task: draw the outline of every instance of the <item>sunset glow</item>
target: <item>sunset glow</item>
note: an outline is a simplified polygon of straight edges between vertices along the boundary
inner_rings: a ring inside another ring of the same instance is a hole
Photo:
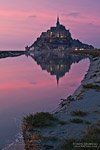
[[[58,13],[59,14],[61,21],[66,27],[66,28],[70,29],[73,37],[77,39],[78,38],[83,42],[91,44],[96,47],[100,47],[99,45],[100,41],[99,37],[100,33],[100,11],[99,7],[100,5],[100,1],[96,0],[97,1],[91,0],[92,1],[82,0],[74,0],[76,1],[69,0],[54,0],[56,1],[50,0],[29,0],[31,1],[25,0],[6,0],[1,0],[0,3],[0,49],[24,49],[25,46],[31,44],[40,35],[42,31],[46,31],[49,27],[54,25],[56,21],[56,17]]]

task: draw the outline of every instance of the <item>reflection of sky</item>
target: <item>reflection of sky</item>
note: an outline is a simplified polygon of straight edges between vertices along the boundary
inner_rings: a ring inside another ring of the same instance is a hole
[[[34,101],[39,105],[41,105],[40,101],[39,102],[35,100],[42,100],[41,99],[47,103],[48,103],[47,98],[53,97],[57,97],[57,98],[57,102],[59,98],[58,97],[64,96],[65,95],[66,96],[73,92],[74,90],[79,84],[83,77],[85,71],[87,70],[89,64],[88,62],[87,64],[88,60],[82,60],[78,63],[72,64],[71,69],[68,74],[67,72],[64,77],[60,78],[59,85],[57,88],[56,77],[54,76],[50,76],[50,74],[45,71],[42,71],[42,70],[39,65],[38,67],[35,61],[30,58],[27,59],[25,56],[22,56],[18,58],[9,58],[0,60],[0,106],[0,112],[5,112],[7,108],[14,107],[15,107],[24,103],[29,103],[29,101]],[[27,108],[30,109],[30,108],[31,107]]]
[[[57,14],[59,14],[61,19],[61,21],[66,27],[71,29],[72,34],[74,38],[78,38],[82,41],[93,45],[99,47],[100,39],[99,37],[100,33],[100,8],[99,10],[100,5],[100,1],[98,0],[74,0],[76,1],[70,0],[0,0],[0,48],[3,49],[16,48],[20,49],[19,48],[23,49],[26,45],[27,44],[31,44],[39,35],[42,31],[46,31],[49,27],[55,24]]]

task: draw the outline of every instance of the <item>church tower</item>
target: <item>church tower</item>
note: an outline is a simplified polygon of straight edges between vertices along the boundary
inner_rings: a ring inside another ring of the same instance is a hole
[[[60,24],[59,20],[59,16],[57,16],[57,21],[56,26],[59,26]]]

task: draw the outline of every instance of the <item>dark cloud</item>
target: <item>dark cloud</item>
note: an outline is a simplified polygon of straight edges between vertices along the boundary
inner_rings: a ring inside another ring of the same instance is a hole
[[[61,15],[68,16],[75,17],[79,17],[80,15],[80,13],[78,12],[73,12],[69,13],[66,13]]]
[[[38,84],[35,82],[30,82],[30,84],[34,85]]]
[[[67,83],[67,85],[71,87],[76,87],[77,85],[77,83],[76,82],[70,83],[71,82]],[[66,84],[66,83],[63,83],[62,86],[66,86]]]
[[[30,16],[27,17],[29,18],[36,18],[38,16],[34,15],[30,15]]]
[[[67,84],[72,88],[77,86],[77,83],[75,82],[72,83],[70,82]]]
[[[96,24],[92,22],[88,23],[88,26],[98,28],[100,28],[100,25]]]

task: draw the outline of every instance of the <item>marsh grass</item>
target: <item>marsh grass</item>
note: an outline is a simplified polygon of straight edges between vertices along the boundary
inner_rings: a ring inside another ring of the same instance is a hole
[[[69,120],[71,121],[69,122],[76,123],[83,123],[83,119],[78,118],[74,118]]]
[[[74,144],[72,144],[78,141],[74,139],[67,139],[65,140],[64,140],[63,144],[61,146],[61,150],[73,150],[74,148]]]
[[[65,125],[69,122],[62,120],[57,119],[59,118],[54,117],[54,115],[47,112],[41,112],[39,113],[34,114],[36,115],[29,114],[28,116],[24,117],[23,122],[25,126],[26,124],[27,128],[29,127],[33,128],[31,127],[37,127],[35,128],[41,127],[39,128],[44,127],[52,126],[57,124],[64,125]]]
[[[78,118],[74,118],[69,120],[71,121],[69,122],[77,124],[82,123],[83,124],[90,125],[92,123],[90,122],[89,121]]]
[[[100,125],[99,127],[95,126],[92,126],[86,129],[84,137],[82,139],[83,142],[94,142],[92,143],[96,142],[94,143],[100,143]]]
[[[69,123],[66,121],[59,120],[59,122],[57,122],[61,125],[65,125]]]
[[[54,123],[52,122],[56,122],[59,120],[57,118],[53,116],[54,115],[47,112],[39,112],[41,113],[37,113],[34,115],[31,114],[25,117],[24,118],[24,122],[26,122],[29,126],[36,127],[43,127],[50,126]]]
[[[86,89],[93,89],[100,90],[100,86],[99,85],[91,84],[92,83],[84,85],[82,86]]]
[[[95,126],[94,127],[90,126],[92,127],[87,128],[84,136],[80,139],[76,139],[72,138],[73,139],[68,139],[64,140],[64,142],[62,144],[60,149],[63,150],[99,150],[100,146],[100,125],[99,127]],[[80,146],[81,143],[84,147],[75,147],[75,144],[76,146],[78,142]],[[95,147],[91,146],[94,144],[95,144]]]
[[[84,120],[84,124],[90,125],[92,123],[90,121]]]
[[[84,112],[80,110],[78,110],[71,112],[71,115],[74,116],[83,117],[87,115],[89,113],[85,112]]]

